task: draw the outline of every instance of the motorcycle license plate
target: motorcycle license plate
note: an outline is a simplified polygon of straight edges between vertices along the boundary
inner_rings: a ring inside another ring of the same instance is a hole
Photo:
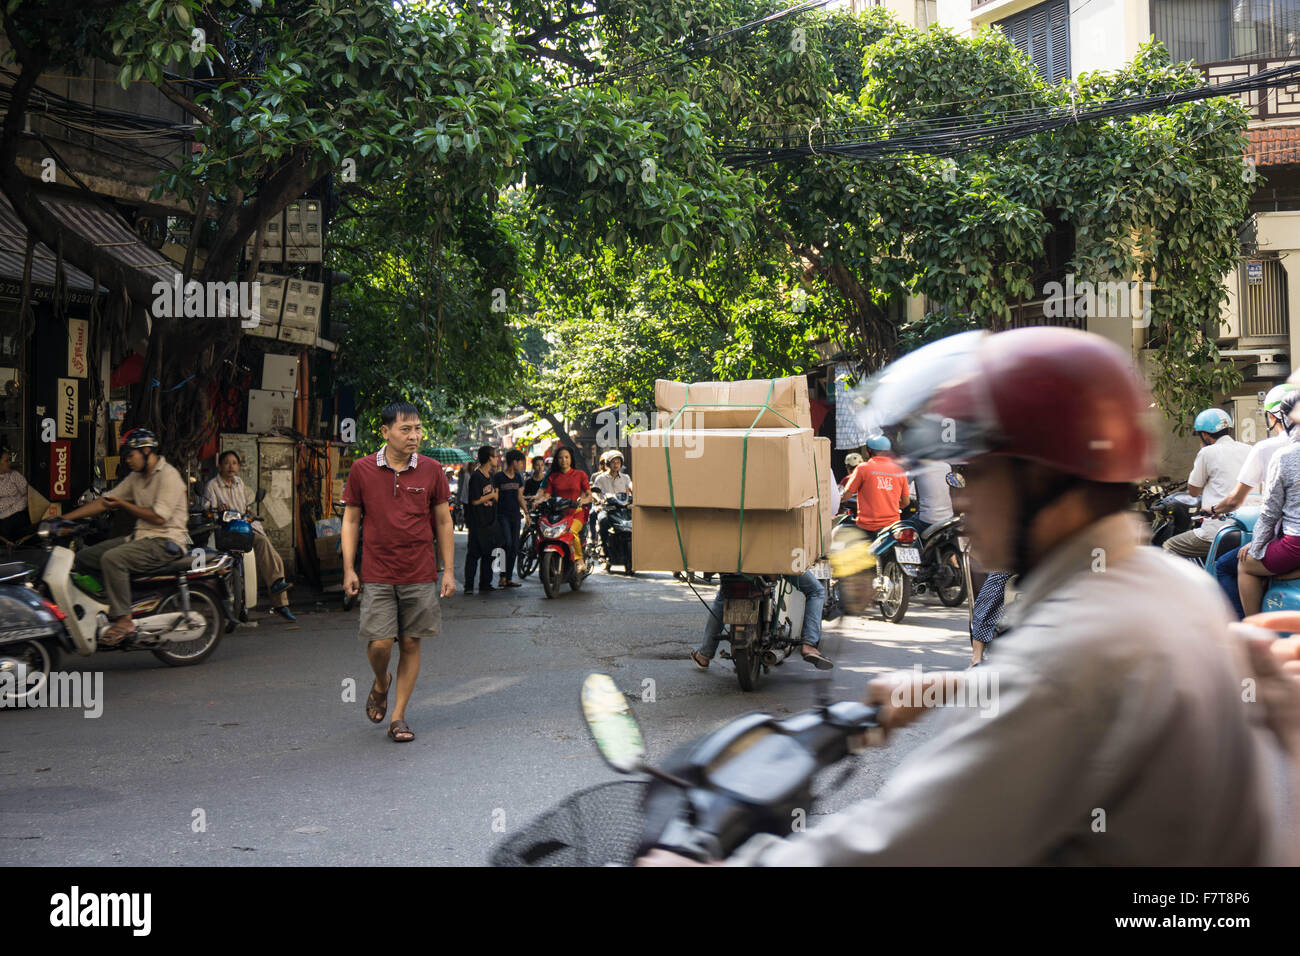
[[[915,548],[899,547],[896,550],[897,557],[899,562],[904,565],[909,564],[918,565],[920,562],[919,550]]]

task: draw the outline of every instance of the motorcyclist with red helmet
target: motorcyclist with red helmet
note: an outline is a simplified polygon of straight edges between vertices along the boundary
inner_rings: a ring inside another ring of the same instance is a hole
[[[1276,862],[1278,822],[1269,790],[1269,741],[1251,720],[1259,714],[1240,695],[1244,657],[1226,643],[1228,617],[1224,603],[1201,570],[1156,549],[1141,547],[1131,508],[1132,484],[1153,471],[1152,440],[1142,423],[1151,401],[1126,352],[1101,337],[1074,330],[1046,327],[952,336],[903,357],[871,380],[864,427],[897,429],[899,453],[911,459],[967,462],[958,508],[967,514],[973,550],[985,567],[1019,573],[1022,586],[997,658],[962,673],[903,676],[873,682],[868,691],[887,729],[905,725],[939,702],[950,704],[932,739],[906,756],[877,795],[789,839],[755,836],[729,862],[744,865],[1013,864],[1232,865]],[[657,850],[642,863],[682,865],[683,859]]]

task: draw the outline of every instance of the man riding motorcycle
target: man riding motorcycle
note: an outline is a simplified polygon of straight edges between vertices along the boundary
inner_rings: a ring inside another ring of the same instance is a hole
[[[866,439],[870,457],[856,468],[843,490],[843,496],[857,495],[857,527],[872,535],[900,520],[901,511],[909,501],[909,487],[906,473],[893,457],[891,441],[881,433]]]
[[[593,495],[598,505],[603,505],[606,498],[615,494],[632,494],[632,479],[622,471],[623,461],[622,453],[616,449],[609,449],[600,456],[600,464],[608,469],[597,474],[592,480],[591,484]],[[602,506],[598,513],[598,530],[603,552],[607,558],[610,553],[608,536],[611,518]],[[610,563],[606,560],[606,571],[610,570]]]
[[[905,676],[873,683],[869,692],[887,729],[920,717],[924,689],[995,681],[991,707],[952,706],[932,738],[905,757],[877,795],[788,840],[766,835],[751,838],[728,862],[753,865],[978,864],[1246,865],[1277,862],[1277,812],[1271,797],[1268,745],[1237,680],[1246,669],[1241,647],[1226,645],[1227,609],[1198,570],[1155,549],[1141,547],[1130,506],[1133,482],[1153,472],[1152,440],[1140,423],[1151,401],[1126,351],[1098,336],[1071,329],[1036,327],[998,333],[970,332],[929,345],[900,359],[875,378],[867,411],[882,427],[901,426],[900,444],[910,458],[969,462],[957,505],[968,516],[973,548],[984,567],[1021,574],[1021,592],[996,659],[964,674]],[[642,863],[684,865],[685,859],[655,850]]]
[[[112,625],[98,640],[101,647],[114,647],[136,631],[131,615],[130,575],[160,568],[172,562],[190,542],[187,530],[188,506],[186,485],[179,472],[158,453],[159,442],[153,432],[137,427],[124,435],[119,449],[123,460],[131,473],[111,491],[66,514],[64,519],[73,520],[120,508],[136,518],[135,531],[130,535],[111,539],[79,551],[74,562],[74,570],[102,574]]]
[[[1237,478],[1251,450],[1251,446],[1235,440],[1231,435],[1233,420],[1227,412],[1218,408],[1207,408],[1196,416],[1193,427],[1202,446],[1197,454],[1187,481],[1187,492],[1194,497],[1201,497],[1201,508],[1211,511],[1232,492]],[[1184,557],[1203,558],[1207,556],[1216,535],[1228,522],[1224,519],[1206,518],[1199,527],[1173,536],[1163,543],[1164,550]]]

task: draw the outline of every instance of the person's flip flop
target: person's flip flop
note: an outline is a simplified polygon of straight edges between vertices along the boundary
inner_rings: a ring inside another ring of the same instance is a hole
[[[413,741],[415,736],[404,720],[395,720],[390,726],[388,730],[388,736],[396,742],[409,742]]]
[[[128,628],[115,624],[109,627],[99,638],[97,642],[98,646],[106,648],[111,648],[119,645],[129,637],[135,634],[138,629],[134,626]]]
[[[387,713],[387,701],[388,685],[382,693],[377,691],[376,685],[372,683],[372,688],[366,701],[366,713],[369,720],[374,723],[381,723]],[[391,677],[387,684],[391,685]]]
[[[699,670],[707,670],[710,659],[705,657],[697,650],[693,650],[690,655],[690,657]]]
[[[828,670],[833,668],[833,662],[819,653],[815,652],[811,654],[806,653],[802,655],[804,660],[811,663],[819,670]]]

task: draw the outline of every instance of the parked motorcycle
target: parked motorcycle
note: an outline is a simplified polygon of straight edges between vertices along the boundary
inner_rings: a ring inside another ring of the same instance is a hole
[[[785,576],[763,576],[725,573],[721,575],[723,603],[721,639],[730,642],[730,650],[722,650],[719,656],[734,662],[739,685],[745,691],[755,691],[762,676],[772,667],[781,665],[793,650],[802,645],[802,625],[806,598]]]
[[[1169,538],[1193,529],[1199,503],[1199,499],[1182,491],[1165,494],[1149,506],[1149,513],[1151,521],[1151,545],[1159,547]]]
[[[631,544],[632,524],[631,504],[633,499],[629,493],[618,493],[605,497],[603,507],[609,523],[607,546],[607,553],[604,553],[604,560],[607,568],[615,564],[621,565],[628,576],[633,575]]]
[[[586,562],[582,573],[578,574],[574,544],[575,538],[571,528],[572,521],[580,506],[576,501],[560,498],[549,498],[541,504],[538,519],[538,534],[536,547],[538,572],[547,598],[554,598],[566,582],[576,592],[591,573],[592,563]]]
[[[257,606],[259,585],[253,546],[253,523],[261,519],[251,510],[242,514],[236,510],[203,508],[190,513],[189,531],[193,541],[206,540],[206,548],[227,554],[232,558],[231,587],[233,606],[227,625],[227,632],[232,631],[237,624],[247,622],[249,610]],[[255,497],[254,507],[266,498],[266,489],[260,489]]]
[[[235,609],[231,583],[233,561],[228,554],[197,548],[190,554],[175,544],[176,560],[160,569],[132,575],[132,614],[137,630],[112,650],[147,650],[172,667],[196,664],[208,658],[218,644]],[[92,530],[89,522],[60,519],[43,523],[38,531],[48,550],[40,578],[46,596],[61,610],[77,652],[87,656],[99,649],[98,639],[109,626],[108,605],[91,593],[97,581],[87,575],[73,575],[73,543]]]
[[[583,683],[582,700],[584,716],[602,756],[620,774],[644,773],[649,779],[621,780],[578,791],[498,845],[489,856],[493,866],[584,866],[629,865],[652,849],[661,848],[704,862],[724,859],[760,832],[786,837],[799,810],[812,814],[816,803],[812,790],[817,773],[863,751],[867,733],[878,726],[877,708],[853,701],[841,701],[780,719],[764,713],[747,714],[672,752],[661,769],[648,765],[642,735],[623,695],[607,675],[593,674]]]
[[[74,651],[75,647],[65,622],[66,614],[38,592],[32,582],[38,570],[25,562],[0,563],[0,676],[7,675],[0,687],[0,707],[19,707],[42,694],[61,651]]]

